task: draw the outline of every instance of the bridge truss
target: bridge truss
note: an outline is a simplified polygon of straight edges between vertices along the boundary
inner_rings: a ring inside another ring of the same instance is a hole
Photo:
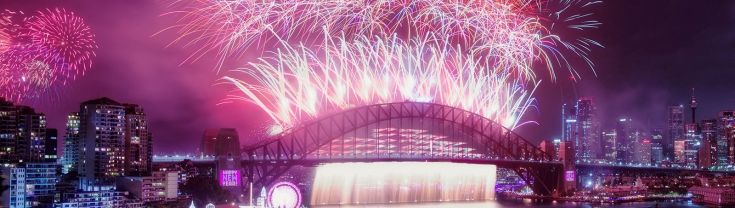
[[[562,164],[551,156],[507,128],[480,115],[461,109],[433,103],[399,102],[358,107],[324,116],[288,130],[270,139],[251,146],[244,150],[244,158],[245,174],[255,187],[263,187],[274,183],[277,178],[294,166],[310,166],[324,163],[349,162],[397,161],[442,161],[484,164],[493,164],[516,171],[532,188],[537,194],[550,195],[561,184]]]

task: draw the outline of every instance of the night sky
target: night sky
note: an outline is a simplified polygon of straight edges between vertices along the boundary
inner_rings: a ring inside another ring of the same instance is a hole
[[[599,107],[604,126],[612,127],[614,119],[622,115],[630,116],[639,123],[640,128],[662,127],[665,119],[664,109],[667,104],[687,104],[691,88],[695,88],[699,106],[698,119],[713,118],[719,110],[735,109],[735,1],[609,0],[595,12],[596,18],[603,23],[600,29],[589,31],[589,37],[602,43],[605,47],[594,51],[591,56],[596,64],[597,77],[590,72],[584,72],[583,80],[577,83],[562,78],[556,81],[544,80],[537,94],[539,110],[528,114],[528,118],[538,121],[539,125],[526,125],[518,131],[529,140],[536,141],[560,136],[560,110],[562,102],[570,102],[579,97],[591,97]],[[103,96],[123,102],[140,104],[145,108],[154,137],[154,153],[193,152],[197,148],[204,129],[214,127],[233,127],[238,129],[243,144],[254,141],[269,121],[259,109],[244,103],[218,105],[231,88],[215,84],[220,76],[214,70],[215,56],[207,57],[192,63],[181,63],[193,50],[177,45],[167,46],[176,35],[172,33],[155,34],[173,23],[174,17],[160,15],[167,11],[165,1],[137,0],[89,0],[67,1],[5,0],[0,3],[0,9],[22,10],[27,13],[51,7],[64,7],[84,17],[96,35],[100,49],[92,67],[85,76],[60,89],[57,98],[25,103],[46,114],[50,127],[63,129],[67,113],[78,110],[80,102]],[[243,65],[247,58],[227,60],[223,70],[231,70]]]

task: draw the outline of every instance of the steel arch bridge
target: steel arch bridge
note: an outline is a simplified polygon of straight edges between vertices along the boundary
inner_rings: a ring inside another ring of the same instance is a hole
[[[532,188],[536,194],[549,195],[560,187],[563,169],[561,162],[507,128],[480,115],[458,108],[433,103],[399,102],[358,107],[321,117],[290,129],[265,141],[246,147],[243,154],[243,163],[246,175],[255,187],[264,187],[271,184],[291,167],[299,165],[310,166],[324,163],[347,162],[401,161],[421,161],[434,162],[443,161],[464,163],[491,164],[516,171]]]

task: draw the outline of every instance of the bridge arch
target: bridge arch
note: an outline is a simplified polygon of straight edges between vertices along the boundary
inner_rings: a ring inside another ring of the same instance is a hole
[[[556,159],[509,129],[480,115],[459,108],[433,103],[409,102],[397,102],[362,106],[327,115],[304,123],[262,142],[246,147],[243,154],[248,177],[256,185],[268,185],[294,165],[333,162],[368,161],[449,161],[456,162],[498,164],[515,170],[521,174],[525,174],[527,182],[542,180],[535,176],[543,173],[530,171],[530,167],[536,165],[550,165],[554,167],[554,175],[561,171],[560,164]],[[538,190],[547,194],[557,185],[541,184]]]

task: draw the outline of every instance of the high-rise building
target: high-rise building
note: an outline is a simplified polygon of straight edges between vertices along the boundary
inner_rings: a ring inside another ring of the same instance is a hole
[[[562,140],[558,138],[557,138],[553,140],[553,149],[554,147],[555,158],[559,159],[557,158],[561,157],[559,156],[559,152],[561,147],[561,144]]]
[[[684,105],[673,105],[667,107],[667,131],[664,137],[664,156],[669,160],[674,160],[675,156],[674,149],[674,143],[677,141],[684,140],[685,131],[684,128]]]
[[[717,152],[722,151],[718,149],[717,140],[717,132],[718,134],[717,125],[717,121],[718,120],[714,119],[701,120],[701,144],[699,148],[698,154],[699,162],[699,167],[703,168],[707,168],[716,164],[717,160]]]
[[[6,164],[13,163],[17,162],[16,144],[17,132],[17,115],[18,113],[15,106],[11,102],[3,100],[4,99],[0,98],[0,163]]]
[[[674,142],[674,146],[675,152],[674,159],[673,161],[678,164],[682,164],[685,163],[686,159],[685,151],[686,149],[686,141],[684,140],[678,140]]]
[[[651,133],[651,157],[652,163],[658,165],[662,164],[665,158],[664,155],[663,151],[664,143],[663,134],[661,130],[659,129],[654,129]]]
[[[51,128],[47,128],[45,133],[44,154],[44,161],[53,162],[57,162],[58,157],[57,155],[58,135],[58,131],[55,129]]]
[[[81,179],[80,183],[84,186],[94,186],[114,183],[114,177],[129,175],[148,175],[152,169],[152,141],[144,111],[140,106],[132,104],[123,104],[108,98],[104,97],[81,103],[79,112],[69,114],[67,121],[64,156],[62,162],[64,172],[74,171],[78,172]]]
[[[46,119],[44,114],[38,113],[32,108],[25,106],[19,106],[18,126],[19,134],[16,146],[17,148],[17,152],[24,156],[21,156],[22,160],[28,161],[39,162],[44,160],[45,150]]]
[[[219,132],[220,129],[216,128],[209,128],[211,129],[206,129],[203,134],[201,143],[200,147],[200,151],[202,155],[213,156],[215,155],[215,144],[217,140],[217,136]]]
[[[616,162],[623,163],[631,162],[631,160],[634,156],[632,146],[631,144],[635,142],[633,137],[634,135],[632,129],[632,119],[623,117],[619,119],[616,125],[616,137],[615,141],[616,145]]]
[[[35,112],[31,107],[14,105],[11,102],[0,99],[0,163],[11,165],[23,162],[38,162],[44,160],[45,145],[46,119],[44,114]]]
[[[602,158],[602,146],[600,140],[599,123],[597,118],[595,106],[593,104],[591,99],[584,98],[577,101],[575,108],[576,110],[576,115],[577,133],[576,140],[578,159],[587,162]]]
[[[66,131],[62,160],[62,173],[66,174],[72,171],[76,171],[77,163],[80,159],[79,149],[80,145],[80,118],[78,112],[73,112],[75,113],[71,113],[67,116]]]
[[[685,136],[684,145],[684,161],[679,161],[680,164],[690,167],[695,167],[699,164],[698,157],[698,152],[700,149],[701,142],[702,140],[702,136],[699,132],[699,128],[697,124],[692,123],[690,124],[686,124],[685,127],[686,132]]]
[[[610,131],[603,132],[602,135],[602,141],[604,149],[604,160],[608,161],[609,162],[615,162],[617,159],[617,155],[616,150],[617,146],[616,144],[617,134],[615,130],[608,130]]]
[[[696,116],[696,109],[698,104],[697,103],[696,98],[694,95],[694,88],[692,88],[691,91],[690,105],[691,111],[691,123],[697,123]]]
[[[125,118],[125,110],[123,104],[108,98],[105,97],[83,102],[80,106],[79,117],[80,121],[79,128],[79,141],[78,154],[80,159],[76,162],[77,169],[80,176],[86,185],[95,185],[102,181],[108,182],[112,182],[113,177],[121,176],[125,173],[124,166],[125,156],[124,152]]]
[[[718,129],[717,142],[718,150],[723,150],[717,152],[717,161],[718,165],[729,165],[735,162],[735,111],[723,111],[719,113],[718,120]]]
[[[644,138],[644,139],[639,140],[634,147],[635,156],[633,157],[633,161],[638,164],[646,165],[650,165],[652,160],[652,143],[651,139]]]
[[[145,114],[143,110],[140,106],[132,104],[124,104],[125,110],[125,139],[124,143],[125,161],[125,169],[126,175],[131,176],[135,175],[140,176],[148,175],[152,169],[152,135],[149,130]]]
[[[590,161],[601,159],[604,154],[602,149],[603,147],[601,139],[599,122],[596,113],[596,109],[591,99],[585,98],[578,100],[573,106],[565,104],[562,107],[562,141],[572,141],[577,149],[575,150],[577,160],[584,162],[592,162]]]
[[[564,104],[562,107],[562,130],[563,128],[562,137],[562,141],[569,141],[576,142],[577,140],[576,138],[578,134],[577,131],[578,130],[577,125],[576,107],[571,105]]]

